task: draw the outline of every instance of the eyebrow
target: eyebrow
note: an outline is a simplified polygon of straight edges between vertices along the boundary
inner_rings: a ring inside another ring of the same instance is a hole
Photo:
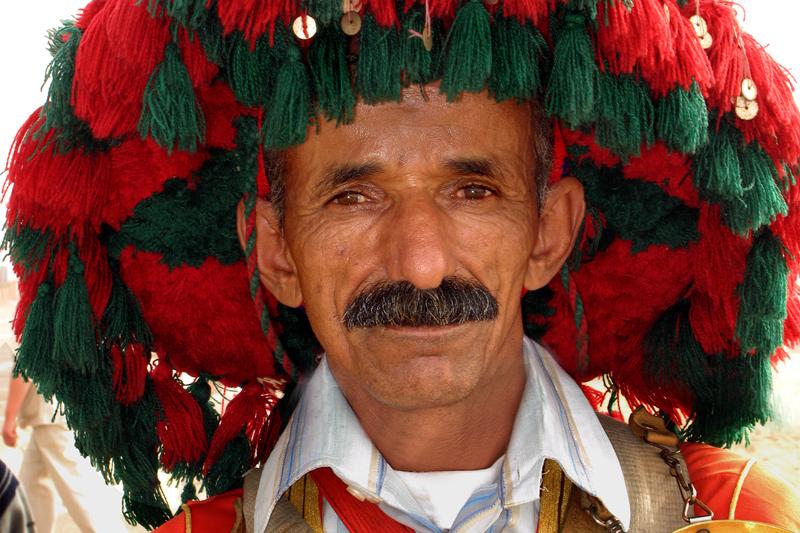
[[[453,173],[468,175],[481,176],[503,180],[503,175],[495,161],[489,158],[457,158],[444,161],[444,166]]]
[[[324,174],[322,178],[314,188],[315,195],[321,196],[328,192],[353,182],[363,179],[368,176],[373,175],[380,172],[383,167],[379,163],[373,162],[367,162],[359,164],[345,164],[329,168]]]

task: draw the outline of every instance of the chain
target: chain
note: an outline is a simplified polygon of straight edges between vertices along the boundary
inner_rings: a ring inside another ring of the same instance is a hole
[[[645,439],[645,442],[659,449],[659,454],[662,459],[667,465],[671,474],[676,480],[684,503],[684,507],[682,517],[684,521],[690,524],[702,523],[713,519],[713,511],[702,501],[697,498],[697,491],[694,485],[685,476],[678,457],[680,453],[678,448],[673,449],[662,444],[653,443]],[[693,512],[693,506],[698,506],[707,514],[698,516]]]
[[[584,509],[590,516],[595,523],[605,528],[610,533],[624,533],[623,525],[615,517],[606,512],[609,516],[605,519],[600,516],[601,512],[601,504],[594,498],[590,496],[590,505]]]

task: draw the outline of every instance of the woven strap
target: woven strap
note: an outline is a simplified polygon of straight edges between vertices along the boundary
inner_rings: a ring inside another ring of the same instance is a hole
[[[670,474],[669,470],[656,449],[632,433],[629,425],[602,414],[598,413],[598,417],[618,457],[623,473],[631,506],[632,518],[630,531],[634,533],[642,532],[653,533],[674,531],[686,525],[682,518],[684,503],[675,480]],[[688,477],[688,471],[682,457],[678,455],[684,474]]]
[[[271,515],[266,529],[266,533],[316,533],[306,522],[290,501],[287,494],[278,501]],[[257,468],[250,471],[244,478],[243,513],[247,533],[255,533],[254,518],[257,492],[262,469]]]

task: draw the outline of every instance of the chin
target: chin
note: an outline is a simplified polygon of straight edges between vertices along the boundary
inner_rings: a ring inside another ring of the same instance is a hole
[[[373,366],[362,384],[376,400],[394,409],[410,410],[445,407],[467,399],[479,385],[483,369],[483,354],[462,351],[458,353],[432,354],[407,354],[401,361],[396,361],[387,368],[382,365]]]

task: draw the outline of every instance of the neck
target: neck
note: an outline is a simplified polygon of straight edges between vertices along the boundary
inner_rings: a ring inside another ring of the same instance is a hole
[[[475,470],[489,467],[506,452],[526,380],[521,344],[518,357],[510,358],[511,363],[490,377],[463,400],[450,405],[410,410],[398,410],[376,402],[365,401],[363,396],[356,394],[356,398],[348,398],[364,430],[394,470],[421,472]]]

